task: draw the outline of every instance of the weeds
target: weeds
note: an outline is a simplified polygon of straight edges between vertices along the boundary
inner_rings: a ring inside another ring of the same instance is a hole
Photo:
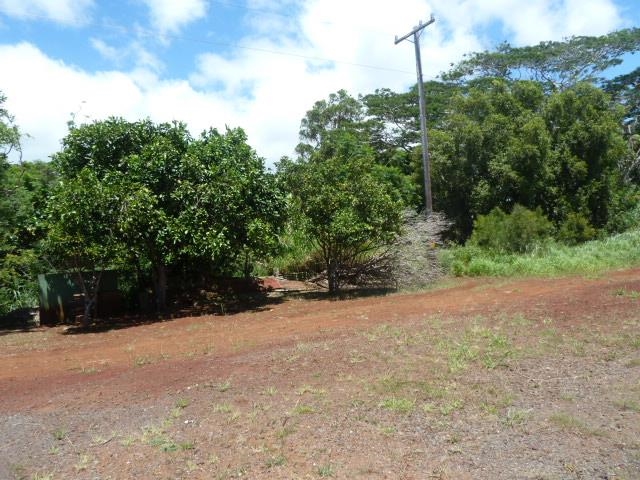
[[[446,416],[451,415],[454,411],[462,409],[464,405],[462,401],[458,399],[454,399],[453,401],[447,402],[440,406],[439,410],[442,415]]]
[[[383,435],[387,436],[391,436],[397,433],[397,428],[394,426],[382,426],[381,428],[380,426],[380,431]]]
[[[270,386],[266,388],[265,387],[264,394],[269,396],[273,396],[278,392],[277,388],[273,386]]]
[[[279,456],[271,457],[266,461],[266,465],[268,469],[286,465],[287,461],[285,457],[282,455],[277,455]]]
[[[78,473],[87,469],[91,461],[91,457],[90,456],[86,454],[82,454],[79,459],[78,463],[75,464],[75,468]]]
[[[232,386],[231,379],[228,379],[223,382],[219,383],[217,386],[217,390],[222,393],[226,392],[231,389]]]
[[[316,413],[316,412],[315,408],[309,405],[297,405],[294,409],[293,413],[298,415],[311,414]]]
[[[140,367],[146,365],[148,365],[152,363],[152,358],[149,356],[137,356],[134,360],[134,366],[136,367]]]
[[[550,422],[554,424],[562,430],[568,430],[577,433],[600,436],[599,431],[590,427],[581,420],[565,412],[559,412],[554,414],[549,418]]]
[[[53,480],[55,476],[51,473],[45,473],[37,472],[31,476],[32,480]]]
[[[231,413],[233,410],[232,406],[228,403],[223,403],[219,404],[215,404],[212,410],[216,413]]]
[[[317,468],[317,474],[321,477],[332,477],[335,475],[335,471],[334,467],[330,464],[326,464],[321,466]]]
[[[513,427],[525,424],[528,420],[530,416],[531,410],[527,410],[515,408],[508,408],[503,421],[504,425],[509,427]]]
[[[451,373],[456,373],[467,369],[469,363],[477,358],[477,349],[467,343],[463,342],[454,346],[449,350],[448,357],[448,365]]]
[[[630,298],[635,300],[636,299],[640,299],[640,291],[634,290],[627,290],[627,289],[623,287],[616,290],[615,289],[614,295],[616,296]]]
[[[67,437],[68,433],[68,430],[64,428],[59,428],[55,430],[52,433],[54,439],[59,441],[63,440]]]
[[[622,400],[618,400],[613,403],[620,409],[624,410],[636,412],[640,412],[640,402],[636,400],[632,399],[624,399]]]
[[[380,407],[394,412],[406,415],[412,413],[415,407],[415,400],[404,398],[398,398],[394,397],[392,398],[386,399],[381,402]]]
[[[279,440],[283,440],[296,431],[294,427],[292,426],[288,426],[284,425],[281,429],[277,431],[276,436]]]

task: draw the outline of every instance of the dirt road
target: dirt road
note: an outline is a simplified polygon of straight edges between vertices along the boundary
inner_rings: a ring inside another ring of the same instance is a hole
[[[86,333],[72,333],[61,326],[25,332],[0,331],[0,478],[32,479],[223,478],[640,478],[640,270],[625,270],[594,278],[455,280],[448,287],[426,292],[364,297],[347,300],[276,298],[256,310],[230,315],[180,318]]]

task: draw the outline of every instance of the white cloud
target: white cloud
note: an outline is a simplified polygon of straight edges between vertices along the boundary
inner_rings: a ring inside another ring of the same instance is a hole
[[[185,25],[205,16],[207,12],[207,4],[205,0],[143,0],[150,10],[151,18],[153,25],[163,33],[174,33],[181,29]]]
[[[24,140],[23,148],[25,160],[46,159],[60,148],[60,140],[67,134],[67,123],[73,115],[78,124],[119,115],[132,121],[148,117],[157,122],[179,120],[187,122],[195,135],[212,126],[223,130],[225,125],[238,126],[233,102],[197,92],[185,81],[160,80],[152,71],[140,69],[128,73],[113,71],[90,73],[51,59],[32,44],[23,43],[13,46],[0,46],[0,63],[13,65],[12,71],[17,73],[3,78],[2,89],[7,97],[6,107],[15,117],[16,124],[31,137]]]
[[[120,50],[107,44],[107,43],[100,39],[95,38],[91,38],[90,42],[93,48],[103,57],[111,61],[115,62],[119,62],[123,59],[124,55]]]
[[[432,0],[435,13],[456,30],[472,33],[480,27],[498,23],[505,33],[505,39],[516,45],[531,45],[547,40],[556,40],[575,35],[601,35],[621,27],[622,23],[618,8],[613,0],[538,0],[534,1],[520,0]],[[494,38],[493,44],[485,46],[490,49],[497,43]]]
[[[88,21],[90,16],[90,12],[94,5],[94,0],[0,0],[0,11],[9,16],[16,18],[28,20],[34,20],[43,17],[51,21],[66,25],[79,25]]]
[[[361,3],[338,0],[307,0],[295,16],[280,17],[289,23],[287,27],[262,35],[260,30],[248,29],[247,37],[238,39],[238,44],[245,46],[223,56],[213,51],[194,58],[195,70],[181,78],[165,78],[159,54],[135,43],[120,51],[97,39],[91,43],[102,54],[115,59],[121,54],[135,61],[133,70],[90,73],[50,58],[31,44],[0,46],[0,65],[12,65],[11,69],[3,72],[1,88],[8,97],[7,107],[22,130],[34,136],[24,148],[26,159],[45,158],[58,149],[71,113],[76,112],[79,121],[117,115],[133,120],[148,117],[155,121],[183,120],[195,134],[210,127],[241,126],[248,132],[250,144],[271,163],[293,152],[301,119],[315,102],[342,88],[354,95],[370,93],[376,88],[387,87],[400,92],[415,83],[414,47],[406,41],[394,46],[394,38],[408,33],[419,22],[434,14],[437,22],[424,30],[422,55],[425,77],[432,78],[462,58],[462,54],[492,47],[504,39],[518,45],[582,34],[602,34],[623,26],[616,10],[610,0],[424,0],[368,1],[364,10]],[[171,31],[204,14],[204,2],[145,1],[154,8],[158,28]],[[279,5],[275,0],[252,0],[251,7],[271,10]],[[501,32],[505,38],[491,37],[492,45],[481,32],[488,29]],[[249,9],[246,14],[264,18],[263,12]],[[336,60],[329,63],[310,58]]]
[[[129,60],[135,65],[135,69],[149,71],[158,74],[162,72],[165,66],[162,61],[139,41],[134,41],[124,47],[118,48],[112,46],[100,39],[94,38],[90,38],[90,45],[104,58],[112,62],[114,66],[120,68]]]

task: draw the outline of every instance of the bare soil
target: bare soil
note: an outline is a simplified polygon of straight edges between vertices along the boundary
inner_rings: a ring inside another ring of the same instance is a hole
[[[40,328],[28,331],[0,331],[0,479],[213,479],[236,478],[313,479],[317,478],[416,479],[640,479],[640,269],[613,272],[594,278],[452,280],[432,291],[329,299],[317,294],[275,297],[253,310],[235,314],[188,317],[80,331],[66,327]]]

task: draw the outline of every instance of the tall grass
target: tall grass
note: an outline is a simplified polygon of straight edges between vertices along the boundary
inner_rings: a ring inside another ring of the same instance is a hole
[[[308,272],[309,268],[317,267],[317,264],[321,263],[317,245],[300,230],[291,228],[280,239],[280,252],[261,266],[259,274],[264,275],[271,275],[277,272],[285,274],[291,274]]]
[[[455,276],[550,276],[570,274],[598,274],[611,269],[640,266],[640,230],[633,230],[604,239],[592,241],[576,246],[568,246],[555,243],[542,244],[526,254],[500,253],[491,252],[474,246],[456,247],[442,251],[440,259],[446,270]]]

